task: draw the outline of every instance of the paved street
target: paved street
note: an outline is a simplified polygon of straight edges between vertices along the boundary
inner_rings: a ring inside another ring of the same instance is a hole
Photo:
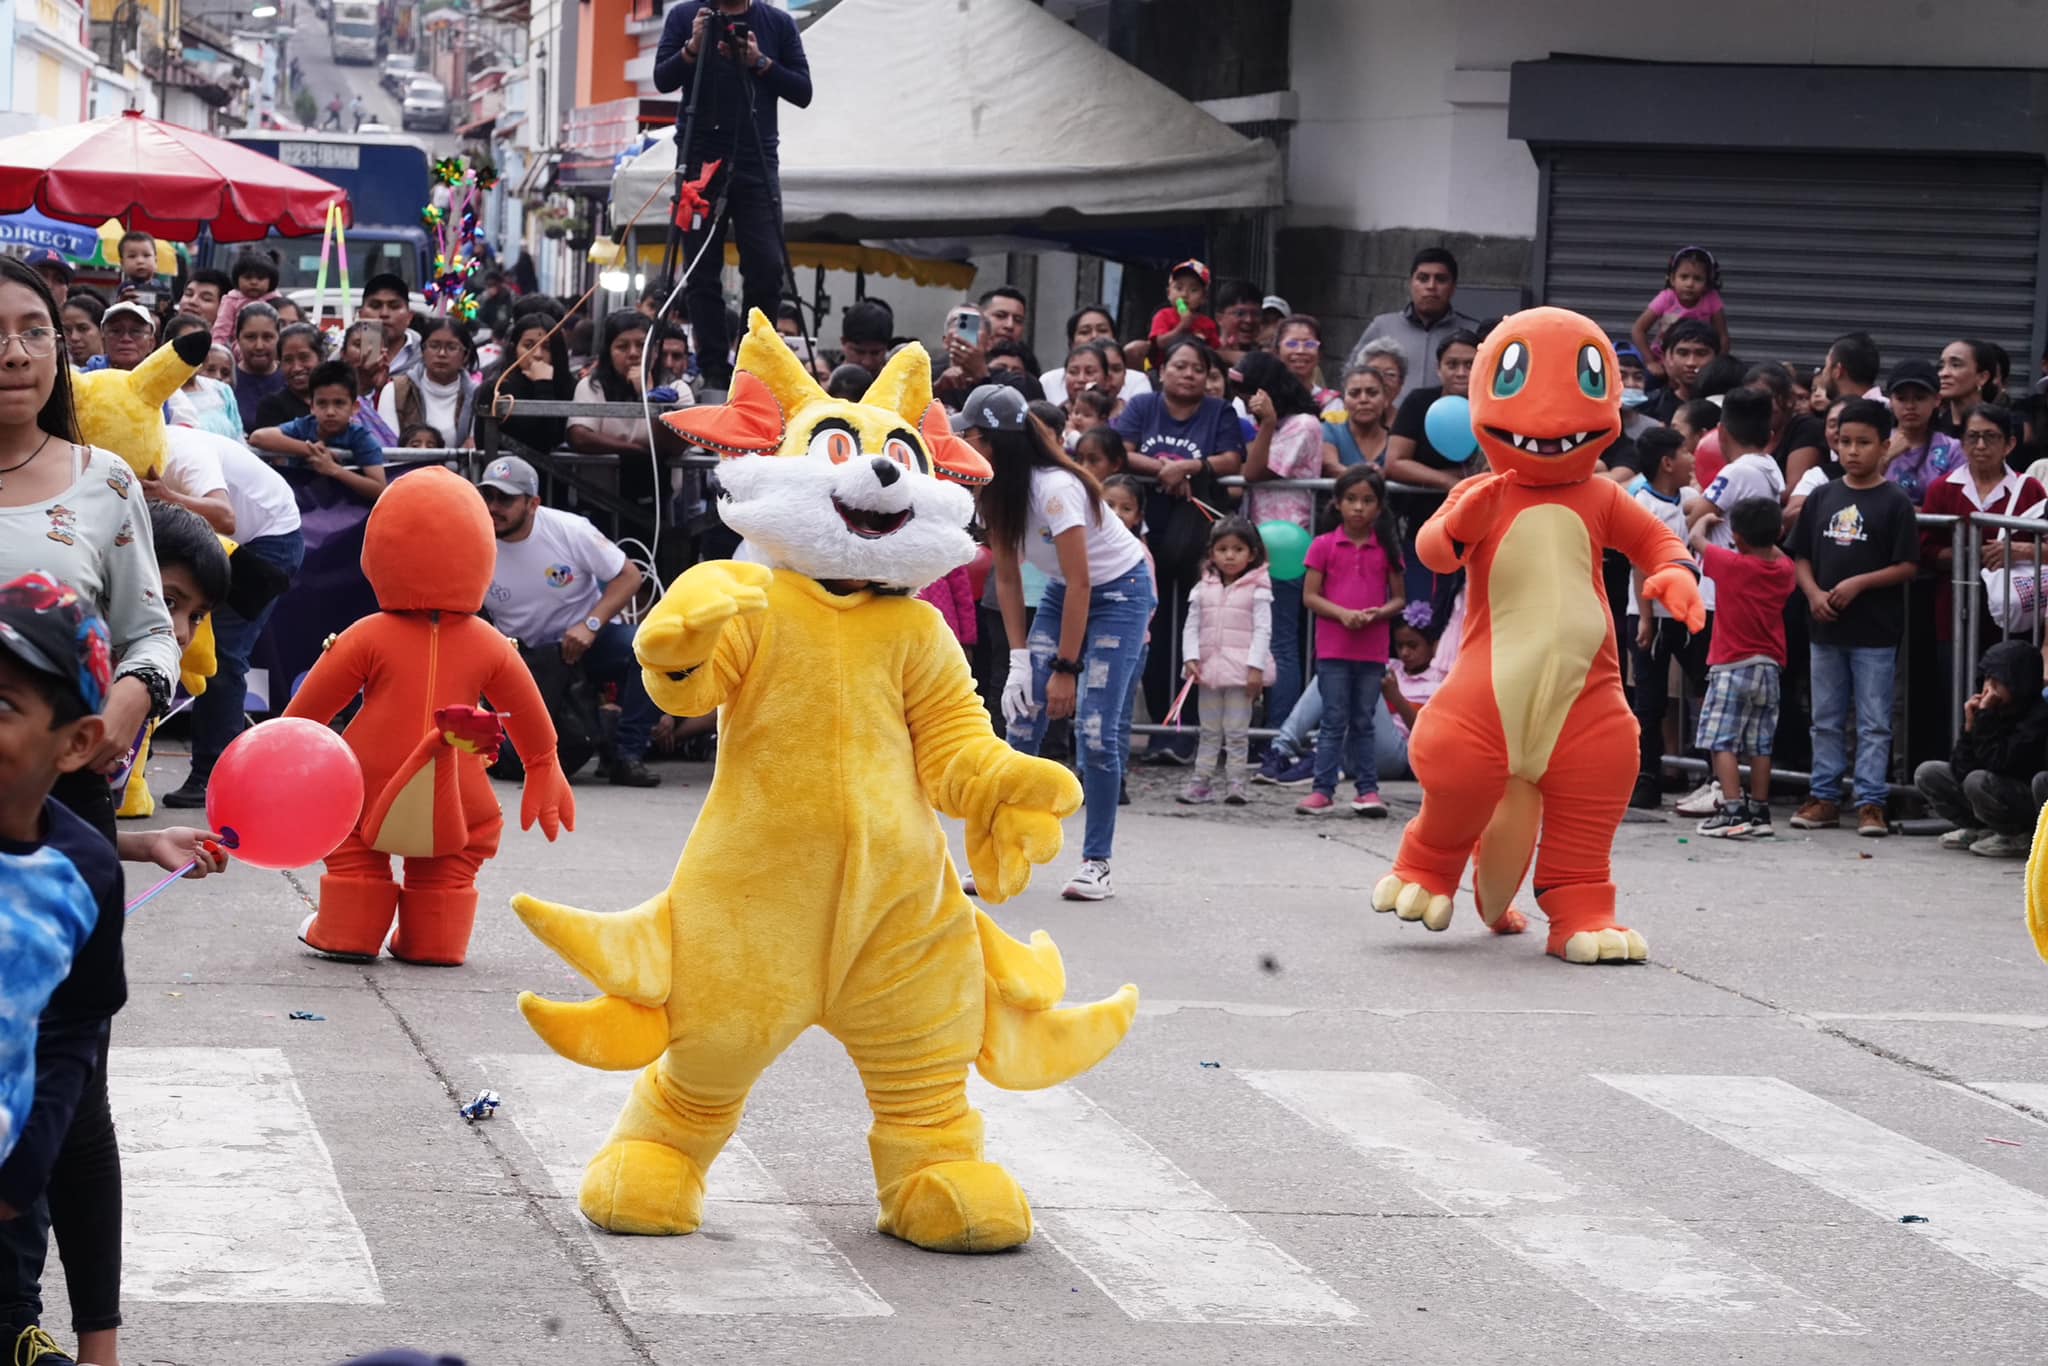
[[[1273,788],[1250,811],[1185,814],[1163,796],[1170,771],[1134,777],[1109,904],[1062,904],[1054,875],[997,916],[1015,934],[1046,927],[1064,950],[1074,1000],[1138,982],[1145,1008],[1125,1047],[1074,1084],[1031,1096],[982,1093],[993,1152],[1017,1171],[1038,1212],[1039,1236],[1016,1254],[937,1257],[876,1234],[861,1088],[836,1043],[813,1031],[762,1081],[735,1143],[714,1170],[705,1231],[686,1240],[621,1239],[582,1224],[572,1194],[630,1079],[581,1070],[546,1053],[513,1008],[522,987],[573,1000],[590,991],[504,909],[515,889],[608,909],[631,906],[664,882],[709,780],[708,767],[674,764],[656,793],[580,786],[580,831],[555,846],[516,832],[484,874],[485,909],[466,968],[355,967],[308,958],[292,937],[314,878],[243,870],[166,894],[129,922],[130,1005],[116,1022],[115,1103],[128,1156],[127,1354],[131,1363],[254,1362],[316,1366],[389,1344],[458,1352],[474,1363],[1043,1362],[2039,1363],[2048,1323],[2048,975],[2021,927],[2020,866],[1940,853],[1933,841],[1780,834],[1775,844],[1728,846],[1692,837],[1689,822],[1627,824],[1617,843],[1626,914],[1652,945],[1649,967],[1573,969],[1541,956],[1539,935],[1494,941],[1469,912],[1441,936],[1369,912],[1365,893],[1386,868],[1414,789],[1390,787],[1395,822],[1293,818]],[[469,1127],[456,1107],[485,1085],[504,1097],[497,1118]],[[762,858],[793,837],[764,812]],[[151,764],[159,792],[177,782],[180,759]]]
[[[367,65],[335,63],[325,22],[305,0],[299,0],[287,14],[295,19],[288,52],[299,60],[306,87],[314,93],[319,112],[314,125],[325,118],[328,101],[338,92],[344,104],[343,127],[349,128],[348,101],[354,93],[361,93],[366,103],[366,119],[384,123],[393,134],[402,132],[400,100],[379,85],[380,62]],[[459,152],[459,140],[452,130],[444,133],[422,131],[408,134],[425,142],[434,158]]]

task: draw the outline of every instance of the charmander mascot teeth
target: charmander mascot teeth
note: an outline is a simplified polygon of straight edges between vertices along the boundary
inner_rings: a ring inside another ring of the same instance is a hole
[[[722,517],[767,563],[703,562],[680,576],[637,630],[635,648],[654,700],[677,716],[720,712],[720,765],[670,885],[635,910],[601,915],[520,896],[513,904],[530,928],[606,994],[574,1005],[521,995],[526,1019],[555,1051],[593,1068],[645,1070],[581,1184],[579,1207],[597,1225],[618,1233],[688,1234],[702,1221],[707,1173],[735,1129],[753,1081],[802,1031],[819,1024],[842,1042],[866,1084],[880,1230],[934,1251],[975,1252],[1014,1247],[1032,1234],[1031,1208],[1012,1176],[983,1157],[982,1120],[966,1101],[968,1067],[1006,1089],[1049,1087],[1087,1070],[1119,1044],[1136,1014],[1135,986],[1093,1005],[1058,1009],[1066,984],[1060,954],[1042,932],[1019,944],[962,895],[934,809],[965,821],[970,864],[987,901],[1008,899],[1061,847],[1060,820],[1080,806],[1080,785],[1063,767],[1015,752],[994,736],[959,647],[936,610],[909,594],[971,558],[969,483],[987,480],[989,467],[950,431],[931,394],[928,356],[913,343],[889,361],[859,404],[829,400],[757,310],[742,345],[730,404],[664,418],[693,441],[721,452]]]
[[[343,631],[317,661],[283,714],[326,723],[360,692],[364,704],[343,735],[362,766],[367,802],[355,830],[326,860],[318,908],[300,929],[300,940],[324,956],[373,960],[387,944],[392,956],[411,963],[454,966],[465,960],[477,903],[475,877],[483,861],[495,853],[504,821],[485,771],[502,722],[526,763],[520,826],[540,824],[549,841],[574,825],[574,799],[555,755],[556,732],[530,674],[510,640],[478,617],[495,565],[496,544],[487,510],[476,489],[449,470],[431,466],[392,481],[370,512],[361,562],[382,610]],[[391,856],[404,857],[404,885],[392,878]],[[481,695],[501,709],[494,713],[477,707]]]
[[[1623,695],[1612,617],[1601,576],[1602,551],[1616,548],[1645,574],[1644,592],[1696,632],[1706,621],[1694,564],[1677,536],[1593,469],[1620,430],[1618,365],[1610,342],[1591,320],[1567,310],[1538,307],[1503,319],[1477,353],[1470,390],[1471,421],[1494,472],[1459,483],[1417,536],[1417,556],[1435,573],[1467,570],[1469,588],[1463,640],[1449,676],[1414,724],[1409,758],[1424,793],[1420,815],[1407,827],[1392,871],[1373,890],[1373,907],[1444,930],[1468,856],[1476,857],[1475,894],[1483,920],[1496,924],[1535,859],[1534,894],[1550,925],[1546,952],[1574,963],[1644,960],[1648,954],[1642,935],[1617,923],[1609,852],[1639,768],[1638,728]]]

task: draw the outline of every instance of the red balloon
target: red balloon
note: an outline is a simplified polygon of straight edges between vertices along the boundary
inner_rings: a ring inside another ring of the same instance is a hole
[[[253,867],[276,870],[303,867],[320,862],[349,835],[361,815],[365,786],[358,761],[341,737],[327,726],[303,718],[279,718],[259,723],[227,745],[208,779],[207,815],[211,828],[224,836],[237,857]]]

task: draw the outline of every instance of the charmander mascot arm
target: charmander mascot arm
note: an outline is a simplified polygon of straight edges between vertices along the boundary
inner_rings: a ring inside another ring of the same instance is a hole
[[[1643,594],[1662,605],[1690,631],[1698,632],[1705,627],[1706,611],[1698,587],[1699,573],[1684,544],[1666,525],[1622,492],[1620,485],[1598,479],[1588,484],[1606,484],[1610,490],[1606,544],[1626,556],[1644,576]]]
[[[503,639],[503,657],[480,691],[505,707],[499,714],[505,731],[509,733],[525,767],[520,816],[521,830],[530,830],[538,820],[546,838],[553,842],[561,830],[575,830],[575,802],[567,778],[562,772],[556,753],[557,734],[541,695],[510,639]]]
[[[1081,807],[1081,786],[1069,770],[1058,764],[1021,753],[994,735],[985,705],[975,690],[961,650],[954,648],[941,620],[931,622],[932,642],[912,654],[904,683],[908,722],[920,778],[935,809],[965,822],[968,857],[982,899],[999,904],[1027,888],[1032,866],[1056,858],[1062,845],[1061,821]]]

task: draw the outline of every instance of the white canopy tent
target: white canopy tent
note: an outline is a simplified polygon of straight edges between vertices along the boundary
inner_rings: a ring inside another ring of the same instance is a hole
[[[816,93],[808,110],[784,109],[780,117],[782,190],[787,225],[838,236],[962,236],[1031,228],[1111,226],[1278,205],[1284,196],[1280,156],[1270,142],[1248,139],[1026,0],[844,0],[803,35]],[[621,168],[613,180],[612,217],[619,227],[664,228],[675,160],[672,133]],[[652,202],[631,224],[625,220],[652,195]]]

